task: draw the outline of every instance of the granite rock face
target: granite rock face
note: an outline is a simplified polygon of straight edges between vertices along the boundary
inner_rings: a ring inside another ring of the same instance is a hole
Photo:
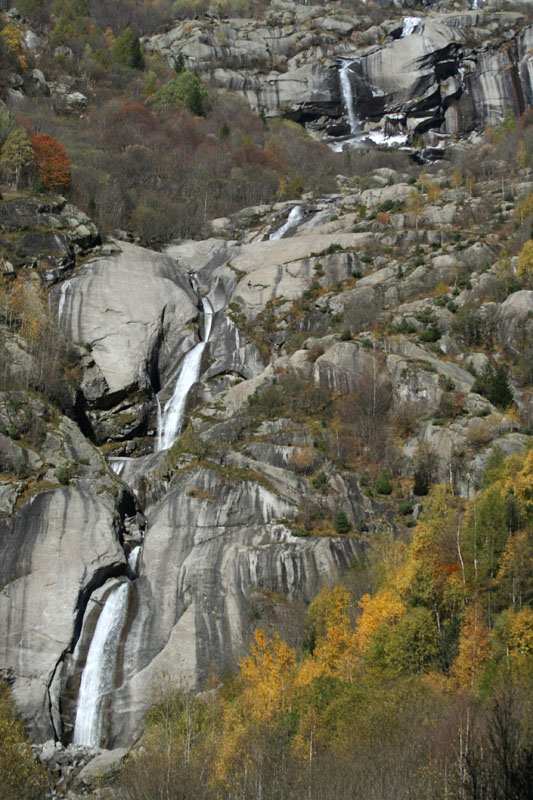
[[[61,328],[72,341],[89,347],[96,366],[105,380],[106,390],[106,405],[122,398],[128,390],[147,387],[151,378],[162,385],[174,367],[187,334],[187,324],[197,317],[196,300],[186,271],[178,266],[174,259],[136,246],[122,243],[120,253],[89,262],[79,273],[53,291],[52,302]]]
[[[411,136],[425,134],[460,134],[501,122],[507,109],[519,114],[532,101],[531,28],[522,14],[484,10],[454,13],[422,15],[416,24],[406,28],[399,19],[388,20],[372,28],[365,19],[331,6],[300,11],[281,1],[269,9],[266,20],[229,20],[222,24],[207,20],[181,23],[167,33],[153,37],[146,44],[151,51],[160,51],[171,65],[179,54],[189,68],[201,72],[213,85],[242,94],[257,111],[270,117],[280,114],[334,135],[350,133],[338,70],[349,61],[348,75],[355,101],[355,110],[367,134],[377,126],[387,135],[402,133]]]
[[[41,741],[60,734],[60,698],[54,695],[53,685],[56,672],[66,653],[77,637],[85,604],[92,590],[108,576],[125,570],[126,562],[116,526],[116,503],[108,494],[96,496],[84,489],[66,488],[37,495],[31,499],[13,517],[0,520],[0,610],[3,632],[0,642],[0,663],[16,672],[13,692],[18,706],[31,727],[32,736]]]

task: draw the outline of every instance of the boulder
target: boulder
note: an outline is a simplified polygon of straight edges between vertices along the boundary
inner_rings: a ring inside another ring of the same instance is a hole
[[[153,381],[163,383],[174,367],[188,333],[187,326],[197,315],[196,298],[191,289],[187,272],[178,266],[172,258],[131,244],[121,243],[121,253],[87,263],[77,275],[53,290],[51,302],[61,328],[73,341],[90,347],[92,358],[106,381],[108,402],[112,404],[114,398],[121,399],[128,390],[150,386]]]

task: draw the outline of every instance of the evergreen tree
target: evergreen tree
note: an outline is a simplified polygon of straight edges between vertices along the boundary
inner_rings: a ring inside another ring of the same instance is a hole
[[[485,397],[493,404],[500,408],[505,408],[512,404],[514,398],[506,367],[502,364],[495,367],[488,362],[482,374],[477,378],[472,387],[472,391],[477,392]]]
[[[138,37],[134,34],[130,27],[127,27],[121,35],[114,42],[112,48],[112,57],[113,61],[127,67],[138,69],[142,69],[144,65],[144,60],[142,51]]]
[[[387,472],[383,470],[378,478],[376,482],[376,490],[379,494],[386,495],[390,495],[392,492],[392,486],[389,479]]]
[[[344,511],[339,511],[334,519],[333,525],[336,532],[340,534],[345,534],[349,532],[351,527],[348,517]]]

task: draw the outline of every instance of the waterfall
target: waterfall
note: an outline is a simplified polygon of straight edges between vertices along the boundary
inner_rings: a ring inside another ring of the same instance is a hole
[[[58,325],[60,325],[65,302],[67,293],[70,287],[70,281],[66,281],[62,284],[58,308]]]
[[[403,17],[403,25],[401,34],[400,38],[405,38],[413,34],[416,29],[421,24],[421,18],[415,17],[413,16]]]
[[[118,650],[122,630],[126,617],[129,588],[129,583],[123,582],[110,593],[100,614],[89,649],[85,666],[82,676],[78,697],[76,717],[73,742],[99,748],[102,734],[104,705],[108,694],[113,691]]]
[[[127,463],[131,460],[125,457],[109,457],[109,464],[114,473],[119,477],[122,476]]]
[[[359,134],[361,126],[355,110],[355,100],[352,85],[350,78],[350,66],[355,63],[360,59],[350,59],[345,61],[339,72],[342,95],[344,106],[348,115],[351,135],[355,137]]]
[[[279,240],[290,230],[297,227],[304,215],[303,207],[297,205],[292,208],[286,221],[278,230],[270,234],[269,240]]]
[[[193,385],[197,382],[199,377],[202,357],[205,347],[210,335],[213,315],[212,307],[206,298],[202,298],[205,325],[204,334],[204,340],[200,342],[185,355],[182,361],[181,367],[172,396],[167,402],[158,420],[157,451],[169,448],[180,435],[188,393]]]
[[[139,559],[142,546],[138,545],[133,548],[129,554],[128,559],[128,564],[133,573],[136,574]]]

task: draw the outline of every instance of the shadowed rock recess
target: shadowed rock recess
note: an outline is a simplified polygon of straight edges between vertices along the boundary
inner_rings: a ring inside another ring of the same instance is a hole
[[[297,648],[302,648],[304,610],[321,589],[354,567],[374,537],[409,536],[430,485],[446,480],[464,498],[478,490],[490,459],[519,453],[530,445],[533,414],[533,270],[518,259],[533,223],[533,175],[529,152],[509,170],[504,151],[506,111],[521,115],[533,104],[533,28],[523,13],[491,10],[425,11],[406,25],[398,10],[383,22],[339,7],[274,2],[260,19],[200,19],[175,21],[166,32],[142,39],[144,50],[196,71],[216,87],[239,93],[264,117],[286,116],[339,150],[345,142],[346,175],[337,175],[333,193],[273,200],[206,223],[205,239],[173,241],[157,252],[117,234],[103,242],[89,217],[64,201],[13,196],[0,202],[1,260],[5,274],[40,286],[65,363],[61,378],[50,388],[52,344],[44,360],[23,325],[2,311],[0,353],[0,663],[34,740],[108,748],[130,747],[163,680],[205,690],[238,665],[257,626],[280,631]],[[398,136],[410,145],[420,136],[418,151],[376,150],[371,143]],[[354,108],[347,109],[338,72],[345,68]],[[173,412],[173,442],[162,434]],[[91,669],[103,653],[105,670]]]

